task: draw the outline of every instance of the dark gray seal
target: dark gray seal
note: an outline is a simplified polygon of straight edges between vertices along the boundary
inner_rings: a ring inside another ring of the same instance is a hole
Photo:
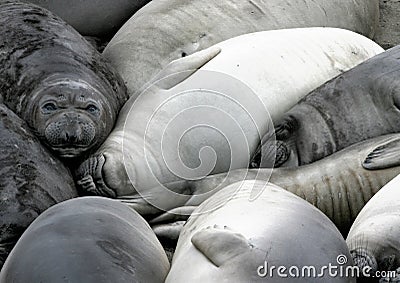
[[[386,134],[400,132],[400,84],[399,80],[400,70],[400,45],[399,45],[366,61],[326,83],[309,94],[284,115],[283,119],[275,126],[276,140],[272,145],[267,139],[263,139],[262,144],[261,156],[266,156],[271,147],[276,147],[277,156],[275,167],[288,167],[308,164],[313,162],[360,141]],[[257,167],[257,162],[252,166]],[[261,168],[264,162],[261,160]]]
[[[43,283],[66,282],[104,283],[115,282],[121,283],[144,282],[164,282],[170,267],[167,257],[155,235],[145,220],[136,212],[127,206],[116,201],[105,198],[92,197],[69,200],[54,206],[38,217],[26,231],[20,239],[5,263],[0,275],[0,283],[19,282],[39,282]]]
[[[139,9],[151,0],[89,0],[85,1],[79,0],[21,0],[24,2],[36,4],[52,12],[60,17],[72,26],[83,35],[102,38],[113,36],[122,25]]]
[[[120,108],[127,99],[126,91],[123,81],[95,49],[72,28],[63,21],[46,10],[35,5],[22,3],[15,1],[1,1],[0,6],[0,66],[0,88],[5,104],[18,115],[25,120],[38,137],[54,152],[62,158],[70,158],[79,156],[90,150],[97,148],[106,138],[113,126]]]
[[[29,224],[40,214],[51,206],[63,201],[77,196],[72,177],[68,170],[59,160],[54,158],[50,153],[30,131],[26,123],[5,106],[0,103],[0,269],[10,251]]]

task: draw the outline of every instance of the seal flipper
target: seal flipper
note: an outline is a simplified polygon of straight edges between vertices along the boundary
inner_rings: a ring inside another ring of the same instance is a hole
[[[76,172],[77,179],[76,183],[78,188],[87,194],[107,197],[114,198],[116,197],[116,193],[112,189],[108,188],[106,184],[103,179],[102,172],[103,166],[105,162],[105,158],[103,154],[93,156],[83,162],[79,167]]]
[[[216,225],[213,227],[208,227],[194,234],[191,240],[192,244],[206,257],[216,266],[218,267],[222,265],[231,259],[246,252],[250,251],[252,245],[248,241],[242,234],[234,232],[230,230],[225,226],[224,228],[220,228]]]
[[[400,165],[400,138],[396,138],[385,143],[379,146],[372,151],[368,155],[362,164],[365,169],[371,170],[375,170],[388,168]]]
[[[220,48],[214,46],[197,52],[189,56],[185,57],[175,60],[170,63],[153,78],[150,82],[150,84],[153,83],[161,89],[169,89],[175,86],[184,81],[221,52]],[[170,77],[167,79],[163,78]]]

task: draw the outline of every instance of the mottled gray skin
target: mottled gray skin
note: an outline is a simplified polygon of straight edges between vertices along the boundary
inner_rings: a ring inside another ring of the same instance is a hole
[[[151,0],[91,0],[87,1],[77,0],[21,0],[24,2],[36,4],[56,14],[72,26],[83,35],[99,37],[106,37],[111,36],[139,9]]]
[[[44,9],[34,5],[21,3],[17,1],[1,1],[0,6],[0,66],[0,92],[6,105],[18,115],[25,120],[38,137],[54,152],[59,156],[65,158],[77,157],[98,147],[106,138],[113,126],[120,108],[127,99],[126,90],[122,80],[99,53],[71,27],[63,21]]]
[[[366,61],[326,83],[309,94],[295,106],[287,112],[281,122],[275,126],[276,142],[272,144],[266,139],[262,141],[261,157],[270,150],[270,146],[276,146],[277,154],[275,167],[288,167],[308,164],[331,154],[357,142],[377,136],[400,131],[400,85],[399,81],[400,69],[400,46],[397,46]],[[264,163],[261,159],[261,168]]]
[[[95,197],[86,197],[67,201],[50,208],[35,220],[22,236],[8,258],[0,274],[0,283],[19,282],[40,282],[44,283],[65,282],[105,283],[114,282],[128,283],[137,282],[163,282],[169,270],[169,263],[161,245],[147,223],[139,214],[122,204],[110,199]]]
[[[24,231],[35,218],[49,207],[62,201],[76,197],[77,194],[71,174],[65,166],[48,151],[30,131],[26,123],[5,106],[0,103],[0,269],[10,251]]]

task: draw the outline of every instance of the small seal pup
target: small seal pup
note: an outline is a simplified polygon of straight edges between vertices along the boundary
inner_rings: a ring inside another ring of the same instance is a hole
[[[357,280],[350,274],[346,273],[352,264],[351,257],[343,237],[332,222],[319,210],[299,197],[275,185],[261,181],[249,180],[232,184],[215,194],[199,206],[187,222],[179,238],[169,274],[166,279],[165,283],[196,282],[354,282]],[[327,267],[332,265],[343,270],[343,276],[330,275]],[[255,199],[250,201],[252,190],[260,190],[263,192]],[[283,265],[285,269],[279,268]]]
[[[76,158],[98,147],[106,138],[114,125],[118,112],[127,98],[126,89],[122,80],[119,76],[100,54],[76,31],[59,18],[48,11],[35,5],[23,3],[16,1],[0,1],[0,35],[1,39],[0,50],[0,91],[4,103],[19,116],[25,120],[40,140],[58,156],[62,158]]]
[[[53,205],[78,196],[73,179],[68,169],[44,147],[40,141],[31,132],[25,122],[3,104],[0,104],[0,269],[11,250],[24,231],[36,217]]]
[[[95,197],[85,197],[66,201],[52,207],[39,216],[29,227],[22,236],[6,261],[0,274],[0,283],[19,282],[40,282],[44,283],[65,282],[105,283],[114,282],[128,283],[137,282],[164,282],[170,267],[166,254],[147,222],[137,213],[125,205],[111,199]]]

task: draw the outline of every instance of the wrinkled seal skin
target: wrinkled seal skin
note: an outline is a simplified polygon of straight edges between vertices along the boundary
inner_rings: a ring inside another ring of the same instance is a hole
[[[353,1],[341,0],[253,0],[249,1],[237,0],[222,1],[218,0],[205,1],[201,0],[153,0],[131,17],[117,33],[107,46],[103,53],[110,61],[122,76],[127,85],[129,96],[136,96],[141,87],[166,66],[169,62],[207,48],[219,42],[244,34],[260,31],[301,27],[337,27],[357,32],[366,36],[372,38],[378,23],[379,13],[379,0],[357,0]]]
[[[353,222],[363,207],[379,190],[400,173],[400,147],[400,134],[392,134],[378,137],[357,143],[314,163],[298,167],[288,168],[277,168],[271,169],[267,168],[246,170],[242,169],[234,170],[227,173],[212,175],[197,181],[188,181],[172,183],[166,186],[179,193],[191,192],[184,203],[176,202],[174,206],[170,211],[149,221],[154,227],[157,235],[167,239],[174,238],[173,231],[178,231],[178,223],[170,223],[177,218],[181,221],[185,219],[184,215],[176,215],[172,213],[181,214],[185,211],[189,216],[193,209],[224,187],[239,181],[254,179],[268,181],[304,199],[315,206],[331,219],[343,235],[347,234]],[[163,198],[161,194],[157,197]],[[129,204],[134,208],[134,204]]]
[[[369,274],[373,275],[378,271],[394,271],[400,267],[400,218],[399,220],[400,210],[399,206],[400,198],[400,176],[397,176],[377,193],[365,206],[358,215],[351,228],[348,236],[346,240],[355,263],[361,268],[370,267]],[[400,274],[398,273],[396,278],[392,278],[393,282],[400,280]],[[390,281],[381,281],[385,283]],[[396,158],[399,158],[397,153]]]
[[[289,277],[281,277],[275,272],[271,279],[269,271],[264,268],[265,260],[271,266],[284,266],[288,269],[292,266],[298,266],[300,269],[305,266],[314,266],[320,275],[321,266],[337,265],[337,256],[342,255],[347,257],[348,262],[341,266],[345,269],[352,264],[350,254],[343,238],[333,223],[323,214],[309,203],[277,186],[260,181],[246,181],[233,184],[220,191],[202,204],[188,220],[180,236],[170,271],[165,283],[194,282],[348,282],[355,282],[355,278],[335,277],[329,277],[328,272],[318,278],[310,276],[296,278],[290,277],[287,269],[284,273]],[[263,189],[263,193],[253,201],[249,199],[253,189],[259,190]],[[265,278],[257,275],[257,270],[261,273],[269,272]],[[190,268],[186,267],[190,262]]]
[[[24,231],[28,226],[38,215],[51,206],[68,199],[75,198],[77,194],[72,177],[68,169],[46,149],[34,135],[29,130],[27,124],[5,106],[0,103],[0,226],[0,269],[3,264],[8,254]]]
[[[377,136],[400,131],[400,87],[398,78],[400,74],[400,46],[395,47],[364,62],[352,69],[340,75],[313,91],[285,114],[281,122],[275,126],[276,140],[272,145],[267,139],[263,139],[262,144],[261,157],[264,151],[268,151],[270,146],[276,146],[277,157],[275,167],[283,166],[287,167],[308,164],[320,159],[357,142]],[[264,163],[261,159],[261,168]]]
[[[15,1],[1,1],[0,6],[0,35],[1,39],[0,50],[0,90],[5,104],[18,115],[25,120],[39,138],[57,155],[63,158],[77,157],[90,150],[97,148],[106,138],[113,126],[120,108],[126,100],[126,90],[122,81],[100,54],[70,26],[46,10],[35,5],[22,3]]]
[[[67,1],[63,0],[23,0],[23,2],[32,3],[40,6],[50,11],[59,16],[83,35],[88,36],[100,37],[101,38],[111,36],[139,9],[151,0],[91,0],[87,1],[77,0],[71,0]]]
[[[40,282],[44,283],[61,282],[84,282],[88,283],[129,282],[164,282],[170,266],[162,247],[150,227],[141,216],[121,203],[109,199],[96,197],[86,197],[73,199],[54,206],[46,211],[33,222],[20,239],[8,258],[0,274],[0,283],[17,282]]]

